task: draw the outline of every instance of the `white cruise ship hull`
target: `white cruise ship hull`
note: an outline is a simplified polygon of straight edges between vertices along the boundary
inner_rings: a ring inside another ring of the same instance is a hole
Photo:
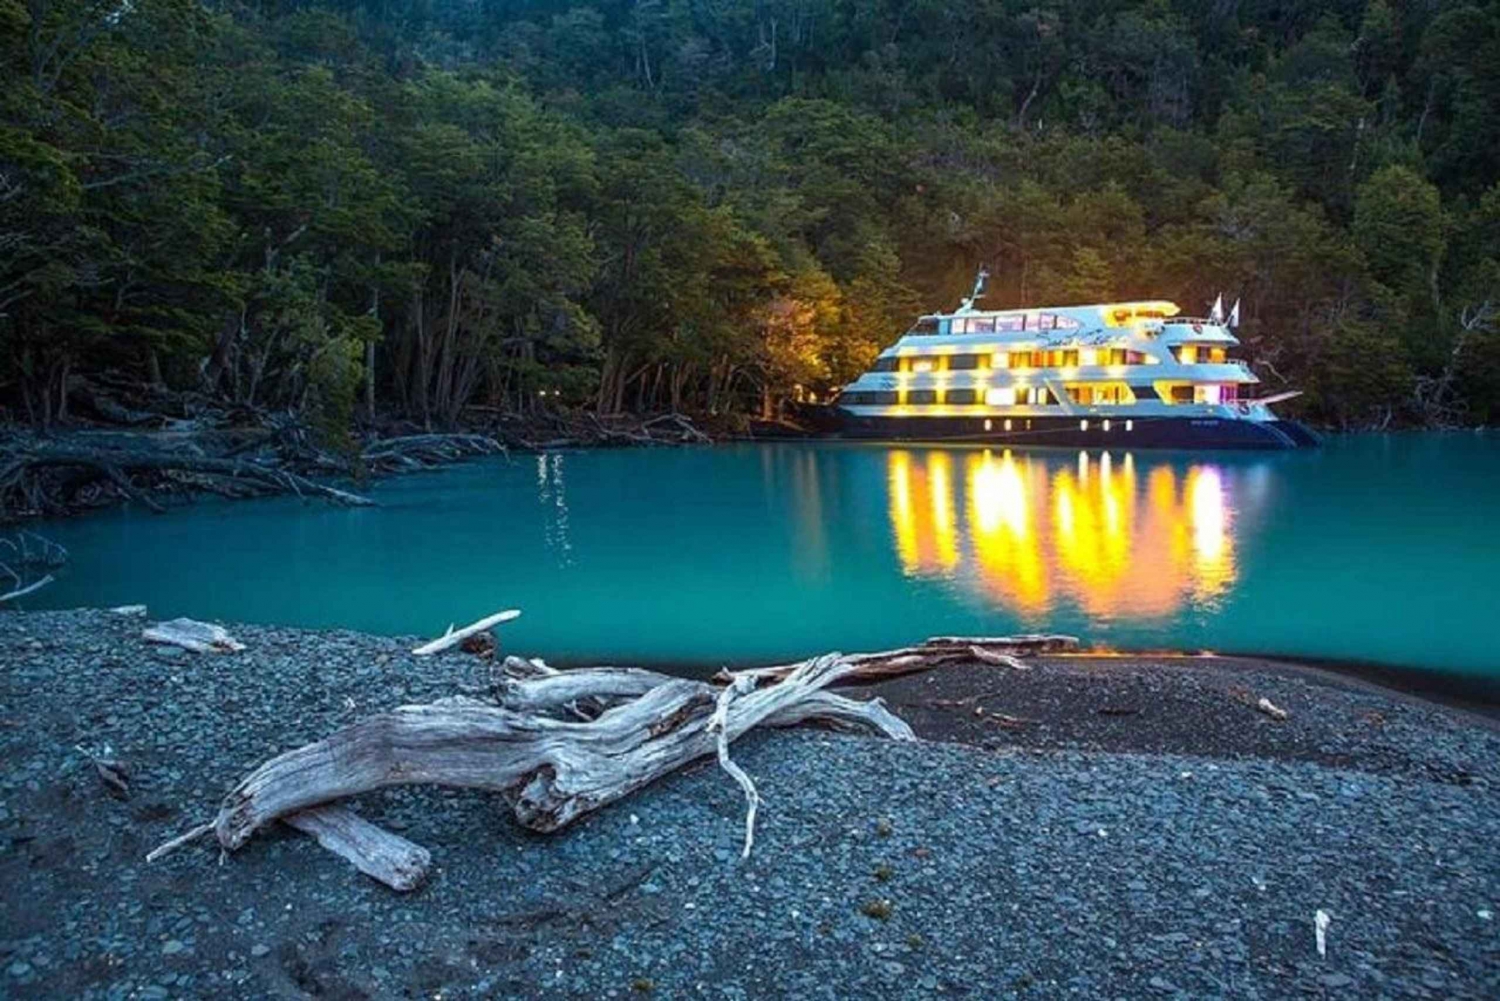
[[[830,431],[843,438],[899,441],[966,442],[977,444],[1023,447],[1166,449],[1291,449],[1316,446],[1321,442],[1317,435],[1298,422],[1276,419],[1262,420],[1217,416],[1103,417],[1055,416],[1012,417],[952,416],[933,417],[860,414],[850,408],[830,407]]]

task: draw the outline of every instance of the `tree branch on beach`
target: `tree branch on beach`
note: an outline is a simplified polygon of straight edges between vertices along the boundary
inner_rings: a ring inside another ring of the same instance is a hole
[[[9,589],[0,593],[0,605],[38,591],[56,579],[50,571],[65,564],[69,555],[65,547],[33,533],[22,531],[13,538],[0,539],[0,581],[10,580]]]
[[[518,823],[532,831],[553,832],[695,760],[714,755],[747,794],[745,856],[753,848],[755,813],[760,800],[753,781],[728,755],[731,742],[757,726],[785,727],[813,722],[903,740],[915,739],[909,726],[886,709],[879,699],[859,702],[827,691],[830,686],[876,680],[973,658],[974,648],[1005,658],[1076,648],[1077,640],[1059,635],[1009,638],[939,638],[919,646],[868,654],[827,654],[782,667],[726,673],[711,682],[674,678],[641,669],[608,667],[558,671],[538,661],[507,657],[488,701],[462,696],[402,707],[351,724],[318,741],[271,758],[242,779],[224,799],[214,819],[153,851],[152,860],[210,830],[225,851],[238,850],[258,831],[279,819],[318,838],[318,842],[399,891],[418,884],[430,858],[424,850],[353,815],[339,801],[393,785],[425,784],[500,792]]]

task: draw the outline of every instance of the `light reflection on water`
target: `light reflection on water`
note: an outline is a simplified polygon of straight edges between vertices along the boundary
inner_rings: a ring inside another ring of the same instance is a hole
[[[908,576],[950,580],[974,597],[1039,623],[1062,602],[1100,618],[1169,616],[1190,605],[1211,607],[1236,581],[1236,506],[1219,467],[1204,463],[1193,464],[1182,473],[1168,463],[1153,464],[1142,478],[1134,454],[1078,453],[1076,466],[1005,450],[967,452],[897,449],[887,453],[889,512],[894,547],[902,569]]]
[[[1500,544],[1491,501],[1500,494],[1500,435],[1351,436],[1314,451],[1274,454],[1022,451],[816,443],[556,453],[482,461],[371,484],[378,508],[348,509],[284,498],[242,503],[201,500],[163,517],[126,509],[37,527],[73,553],[55,584],[24,601],[24,608],[149,604],[153,615],[339,627],[428,636],[507,607],[526,613],[502,631],[506,649],[568,662],[674,664],[709,670],[726,663],[766,663],[825,651],[891,648],[930,636],[1048,629],[1116,648],[1216,649],[1351,658],[1500,675],[1490,621],[1500,599]]]

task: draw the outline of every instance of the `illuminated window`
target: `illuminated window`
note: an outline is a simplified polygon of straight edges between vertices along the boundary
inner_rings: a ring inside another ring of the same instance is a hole
[[[1008,433],[1012,428],[1012,423],[1011,419],[1006,419],[1004,423],[1004,428]]]
[[[1127,420],[1125,424],[1125,430],[1128,432],[1133,430],[1133,420]]]
[[[1105,432],[1111,431],[1111,421],[1107,419],[1103,421],[1102,428]]]
[[[985,431],[990,431],[992,428],[992,424],[991,420],[987,418],[984,422],[983,426]]]
[[[1010,406],[1015,405],[1016,395],[1014,387],[993,387],[986,391],[985,400],[986,404],[992,406]]]
[[[1086,419],[1080,421],[1080,431],[1087,431],[1089,427],[1089,423]]]
[[[1215,405],[1221,403],[1221,387],[1217,385],[1201,385],[1194,388],[1194,402]]]
[[[1099,364],[1098,353],[1095,349],[1082,349],[1079,353],[1079,364],[1086,366],[1093,366]]]
[[[991,317],[971,319],[969,326],[969,332],[974,333],[990,333],[995,331],[995,319]]]
[[[1002,332],[1012,332],[1024,330],[1025,326],[1025,315],[1017,315],[1001,316],[995,318],[995,330]]]
[[[937,367],[936,359],[929,357],[920,357],[910,359],[910,371],[918,373],[922,373],[935,371]]]

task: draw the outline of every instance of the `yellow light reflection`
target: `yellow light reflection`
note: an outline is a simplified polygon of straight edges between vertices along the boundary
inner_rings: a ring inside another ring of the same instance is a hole
[[[1076,466],[985,450],[956,459],[950,452],[894,450],[889,455],[890,514],[898,559],[907,573],[953,579],[987,599],[1035,620],[1064,602],[1094,616],[1166,616],[1193,602],[1209,601],[1223,594],[1237,577],[1231,503],[1221,472],[1212,466],[1194,466],[1182,477],[1166,462],[1149,465],[1139,474],[1135,455],[1080,455]]]

